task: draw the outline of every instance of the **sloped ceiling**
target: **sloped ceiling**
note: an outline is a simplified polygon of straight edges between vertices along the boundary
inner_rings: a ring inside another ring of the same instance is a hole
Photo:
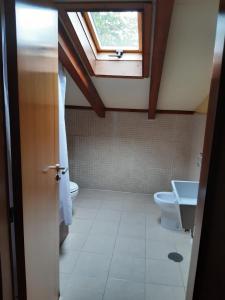
[[[195,110],[198,105],[208,96],[210,86],[216,23],[217,11],[218,13],[219,0],[177,0],[175,2],[164,65],[157,109],[176,110]],[[115,108],[123,108],[148,109],[149,95],[150,79],[125,79],[99,78],[93,77],[92,80],[102,99],[106,107]],[[79,90],[68,74],[68,79],[66,100],[66,104],[84,106],[89,106],[89,104]]]

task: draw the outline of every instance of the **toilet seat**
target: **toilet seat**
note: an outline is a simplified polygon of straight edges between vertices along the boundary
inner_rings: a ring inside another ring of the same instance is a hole
[[[73,193],[79,190],[79,186],[74,182],[70,181],[70,193]]]
[[[158,201],[162,203],[169,204],[173,204],[178,203],[178,202],[174,193],[172,192],[159,192],[154,194],[154,198],[157,202]]]

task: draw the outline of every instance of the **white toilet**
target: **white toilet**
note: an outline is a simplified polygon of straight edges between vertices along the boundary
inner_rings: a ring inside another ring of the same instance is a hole
[[[70,181],[70,192],[73,208],[74,206],[75,200],[77,196],[79,193],[79,186],[74,182]]]
[[[159,192],[154,194],[154,200],[156,204],[160,207],[161,211],[161,223],[162,227],[173,230],[181,230],[181,220],[180,213],[179,204],[175,195],[174,192]]]

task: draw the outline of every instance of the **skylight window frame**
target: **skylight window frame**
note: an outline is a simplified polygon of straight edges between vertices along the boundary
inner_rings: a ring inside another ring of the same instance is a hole
[[[150,62],[152,49],[153,37],[152,39],[154,26],[153,25],[153,6],[152,2],[141,1],[131,2],[118,1],[114,2],[67,2],[66,3],[58,2],[57,5],[60,21],[68,33],[72,42],[77,49],[84,65],[91,76],[99,77],[122,78],[139,78],[137,79],[148,78],[150,75]],[[126,53],[120,58],[110,56],[108,52],[98,53],[94,43],[90,37],[90,34],[82,14],[89,11],[93,12],[100,11],[137,11],[142,13],[142,53]],[[68,13],[75,13],[71,19]]]
[[[94,42],[97,52],[102,54],[105,53],[112,53],[116,51],[116,47],[114,48],[106,47],[102,47],[94,24],[94,20],[92,18],[90,14],[92,12],[88,11],[90,12],[83,12],[82,15],[85,21],[86,25],[88,29],[93,42]],[[143,31],[142,23],[143,13],[139,11],[134,11],[132,12],[137,12],[138,16],[138,42],[138,49],[130,48],[130,49],[127,47],[122,49],[124,53],[137,53],[141,54],[142,52],[143,47],[142,43],[143,39],[142,37]]]

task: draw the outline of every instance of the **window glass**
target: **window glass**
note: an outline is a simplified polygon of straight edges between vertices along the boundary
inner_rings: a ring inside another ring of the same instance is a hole
[[[90,12],[89,16],[92,22],[99,44],[102,49],[120,49],[127,50],[125,49],[135,50],[139,50],[138,16],[138,12],[129,12]]]

